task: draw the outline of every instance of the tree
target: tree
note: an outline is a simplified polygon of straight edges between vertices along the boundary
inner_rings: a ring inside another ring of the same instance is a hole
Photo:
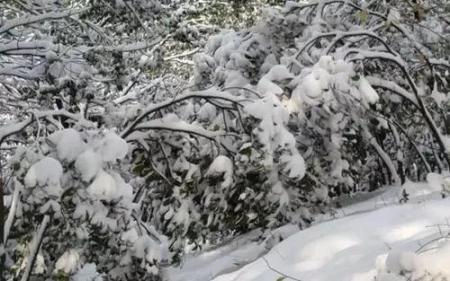
[[[92,272],[92,280],[101,274],[110,279],[158,278],[158,267],[180,261],[187,248],[195,250],[257,228],[269,229],[290,221],[307,227],[315,213],[328,211],[333,198],[342,194],[373,190],[384,184],[400,185],[413,174],[419,179],[427,172],[449,169],[448,126],[449,87],[448,36],[444,31],[430,34],[429,30],[449,29],[445,5],[380,2],[319,1],[304,4],[288,2],[283,9],[265,9],[260,21],[249,27],[241,27],[253,22],[254,11],[221,23],[202,15],[207,11],[227,16],[233,9],[232,3],[225,3],[222,10],[214,8],[222,3],[137,1],[30,1],[5,2],[0,31],[0,103],[5,110],[0,133],[0,146],[9,148],[2,156],[2,173],[12,180],[3,183],[3,190],[12,197],[6,222],[1,226],[7,238],[2,240],[3,260],[15,270],[1,273],[9,279],[15,274],[26,281],[31,276],[68,278],[82,272]],[[219,24],[239,25],[238,30],[224,30],[212,36]],[[105,259],[95,254],[99,251],[110,253]],[[90,241],[92,248],[80,246],[81,241]],[[57,245],[67,245],[67,251],[58,250]],[[234,5],[234,12],[243,8]],[[75,216],[63,215],[73,211]]]

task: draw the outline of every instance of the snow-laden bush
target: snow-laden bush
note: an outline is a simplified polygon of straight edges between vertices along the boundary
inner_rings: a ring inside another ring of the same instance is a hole
[[[15,120],[0,130],[0,144],[15,146],[24,142],[27,149],[17,151],[14,164],[17,190],[22,193],[23,206],[18,208],[20,217],[12,226],[8,244],[9,263],[18,270],[26,254],[24,246],[11,256],[12,242],[24,245],[31,241],[34,228],[57,238],[42,242],[42,254],[33,259],[49,267],[41,273],[49,277],[57,268],[74,267],[88,274],[95,270],[112,278],[128,271],[134,274],[154,274],[160,257],[151,250],[160,247],[151,237],[152,227],[168,236],[168,246],[173,253],[181,253],[193,247],[211,244],[255,228],[271,228],[289,221],[304,225],[311,220],[311,213],[326,210],[332,196],[375,189],[381,184],[400,184],[407,176],[419,179],[429,172],[449,167],[448,90],[449,85],[447,35],[433,37],[425,29],[448,30],[448,21],[442,20],[443,4],[432,8],[429,1],[412,6],[403,1],[317,1],[309,3],[288,2],[283,10],[266,9],[261,22],[248,29],[222,32],[211,38],[203,51],[187,61],[197,50],[183,54],[166,53],[185,48],[169,40],[177,38],[192,47],[202,46],[208,27],[189,27],[189,17],[203,10],[191,1],[173,1],[167,5],[158,1],[50,1],[31,0],[28,4],[40,11],[42,16],[6,2],[0,30],[0,88],[2,109]],[[167,61],[194,66],[193,78],[188,82],[171,73],[158,77]],[[70,241],[79,241],[71,226],[95,229],[95,246],[87,248]],[[99,131],[70,129],[94,121]],[[103,257],[85,255],[95,247],[108,254]],[[65,249],[55,249],[53,241],[67,241]],[[69,130],[44,138],[58,126]],[[125,158],[130,165],[116,165],[116,160]],[[124,239],[117,229],[127,232]],[[125,142],[131,146],[125,152]],[[8,183],[8,191],[15,187]]]
[[[449,107],[448,99],[443,97],[442,93],[448,91],[448,64],[440,50],[444,49],[449,37],[429,34],[429,24],[442,31],[449,26],[442,18],[443,9],[430,9],[432,3],[426,1],[413,7],[401,2],[386,4],[376,2],[318,1],[309,3],[288,2],[283,11],[268,10],[260,23],[246,30],[224,32],[211,38],[205,49],[205,53],[196,57],[195,81],[202,87],[214,83],[226,88],[250,89],[264,97],[267,92],[275,93],[291,114],[288,122],[290,132],[295,135],[297,145],[306,156],[307,173],[305,179],[327,188],[331,195],[360,190],[371,190],[386,183],[401,184],[407,177],[420,178],[434,169],[440,170],[449,165],[446,141],[445,114],[441,109]],[[426,146],[430,142],[438,148],[439,152]],[[405,119],[404,114],[413,116]]]
[[[297,211],[306,204],[302,203],[291,205],[291,201],[300,200],[298,194],[308,192],[303,190],[288,189],[290,184],[300,181],[305,172],[302,157],[296,148],[293,136],[286,128],[288,113],[278,100],[270,96],[261,100],[245,93],[233,91],[222,91],[214,87],[203,91],[193,92],[186,91],[185,97],[195,95],[196,99],[185,99],[180,95],[171,103],[172,113],[162,118],[155,118],[134,127],[130,133],[125,129],[126,134],[125,139],[133,143],[135,157],[133,171],[138,175],[144,177],[148,188],[142,198],[145,208],[143,219],[154,225],[170,238],[172,251],[184,250],[186,243],[200,246],[259,227],[274,227],[288,221],[296,221],[303,224],[303,218],[299,218]],[[310,220],[309,214],[305,211],[304,218]],[[157,130],[144,133],[149,127]],[[150,103],[150,108],[156,108],[155,104]]]
[[[57,131],[33,146],[19,149],[13,159],[16,194],[14,200],[17,200],[14,220],[8,236],[7,253],[7,266],[12,277],[31,273],[28,264],[34,263],[33,274],[42,278],[54,278],[60,280],[69,280],[69,276],[82,276],[86,270],[99,272],[86,280],[93,280],[99,276],[108,280],[141,279],[149,280],[159,275],[158,266],[167,259],[167,248],[166,238],[157,234],[152,227],[142,222],[137,215],[139,204],[134,201],[135,193],[132,186],[125,182],[121,175],[119,162],[128,154],[128,145],[124,140],[111,131],[65,129]],[[35,232],[38,228],[43,231]]]

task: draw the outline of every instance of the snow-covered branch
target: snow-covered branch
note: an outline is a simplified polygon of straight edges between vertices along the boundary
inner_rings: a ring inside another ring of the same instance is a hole
[[[373,87],[382,89],[387,90],[407,100],[417,107],[418,109],[419,107],[416,97],[405,89],[393,81],[386,80],[378,77],[371,76],[367,76],[365,77],[368,81]]]
[[[233,103],[238,104],[242,99],[227,95],[219,92],[216,88],[212,88],[207,90],[196,92],[189,93],[167,101],[156,104],[150,106],[142,113],[129,125],[122,131],[121,136],[125,138],[136,129],[136,126],[142,122],[145,118],[153,113],[181,102],[190,99],[194,98],[209,99],[215,99],[222,100]]]
[[[23,131],[26,128],[32,124],[40,119],[51,117],[64,117],[81,123],[87,126],[94,126],[90,121],[84,119],[83,115],[75,114],[71,113],[65,110],[55,110],[53,111],[44,111],[33,113],[32,116],[25,120],[17,123],[6,125],[0,128],[0,144],[8,137]]]
[[[13,51],[26,49],[27,50],[35,50],[46,51],[51,50],[54,46],[50,41],[42,40],[35,40],[33,41],[28,42],[18,41],[13,41],[9,43],[5,44],[0,44],[0,53],[8,53],[8,51]]]
[[[65,18],[69,17],[73,15],[81,13],[88,9],[79,9],[77,10],[71,10],[60,12],[54,12],[42,14],[34,16],[26,16],[12,20],[5,21],[0,28],[0,35],[12,29],[17,27],[31,24],[49,20],[53,20]]]
[[[44,215],[38,230],[33,237],[29,248],[30,250],[26,262],[25,270],[22,276],[21,281],[28,281],[30,277],[32,270],[42,242],[44,238],[44,234],[47,228],[50,221],[50,216],[48,215]]]

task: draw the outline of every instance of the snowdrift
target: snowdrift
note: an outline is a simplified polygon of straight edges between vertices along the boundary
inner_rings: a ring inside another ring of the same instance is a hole
[[[268,254],[249,264],[237,271],[217,277],[213,281],[273,281],[284,276],[286,280],[325,281],[337,280],[342,281],[364,281],[435,280],[445,280],[450,277],[450,245],[445,241],[450,227],[448,220],[450,216],[450,199],[446,198],[386,207],[372,211],[360,213],[321,223],[299,232],[273,248]]]

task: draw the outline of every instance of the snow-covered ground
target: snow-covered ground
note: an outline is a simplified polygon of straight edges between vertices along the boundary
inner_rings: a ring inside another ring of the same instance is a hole
[[[299,231],[298,226],[290,224],[272,231],[269,238],[261,242],[259,238],[262,233],[257,230],[241,236],[221,246],[208,250],[202,254],[190,255],[185,256],[181,267],[171,267],[167,269],[165,274],[168,275],[170,281],[183,281],[187,280],[198,281],[208,281],[221,274],[234,271],[247,264],[255,260],[268,252],[275,242],[281,239],[285,239],[291,235]]]
[[[377,193],[367,195],[367,198],[350,198],[342,203],[349,204],[338,211],[336,219],[328,215],[317,218],[318,222],[309,228],[298,232],[274,247],[267,253],[267,243],[260,243],[245,239],[188,259],[180,270],[173,268],[168,271],[170,280],[215,281],[268,281],[285,280],[320,281],[382,281],[419,280],[446,280],[444,279],[430,279],[434,276],[450,277],[450,244],[446,245],[445,239],[437,239],[448,235],[450,228],[450,198],[441,199],[441,191],[445,180],[441,175],[431,174],[427,177],[428,183],[416,183],[408,182],[402,187],[388,187]],[[397,205],[404,187],[411,198],[406,204]]]

